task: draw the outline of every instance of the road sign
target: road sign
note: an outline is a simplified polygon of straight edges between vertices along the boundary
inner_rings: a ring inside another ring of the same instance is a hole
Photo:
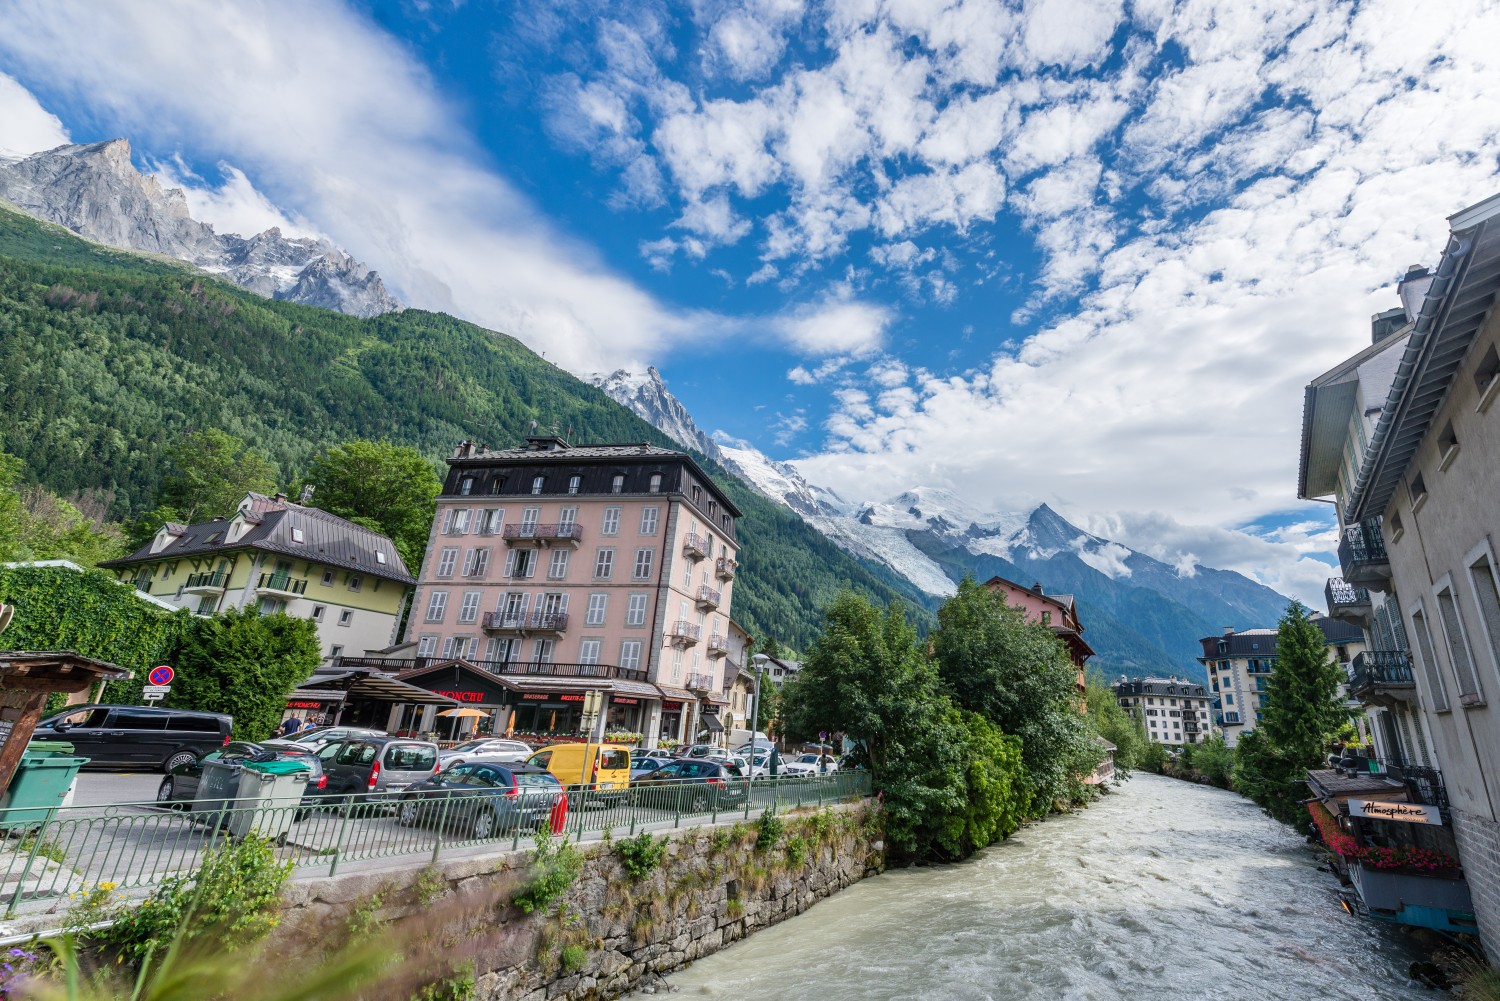
[[[167,665],[159,665],[151,670],[148,676],[151,686],[161,687],[170,685],[174,677],[174,671],[172,667]]]
[[[163,699],[170,691],[170,686],[162,685],[148,685],[143,687],[143,697],[145,701],[158,701]]]

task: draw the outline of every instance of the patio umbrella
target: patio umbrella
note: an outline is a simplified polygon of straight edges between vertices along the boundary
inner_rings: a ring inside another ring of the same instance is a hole
[[[470,707],[457,707],[436,714],[442,717],[475,717],[479,718],[488,717],[489,713],[483,710]]]

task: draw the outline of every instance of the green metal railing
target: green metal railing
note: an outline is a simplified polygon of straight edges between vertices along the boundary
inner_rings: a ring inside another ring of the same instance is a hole
[[[201,865],[203,853],[225,837],[237,838],[253,832],[275,839],[278,858],[300,868],[323,867],[333,876],[343,863],[408,856],[436,861],[446,852],[483,847],[517,850],[529,846],[536,831],[545,824],[566,839],[580,840],[609,831],[627,833],[757,817],[766,812],[815,807],[866,798],[872,790],[868,771],[844,771],[822,775],[726,780],[716,783],[689,779],[623,789],[573,787],[562,793],[543,787],[512,797],[499,792],[460,794],[455,788],[442,798],[419,798],[402,793],[333,796],[271,806],[258,799],[201,800],[183,804],[141,803],[55,808],[19,808],[0,811],[0,880],[8,918],[33,901],[53,906],[56,900],[108,882],[121,890],[150,888],[170,877],[191,874]],[[566,810],[556,807],[565,795]]]

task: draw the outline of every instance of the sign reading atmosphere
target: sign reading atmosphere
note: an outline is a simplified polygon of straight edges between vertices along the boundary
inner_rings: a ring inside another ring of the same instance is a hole
[[[1411,803],[1368,800],[1350,798],[1347,802],[1351,816],[1423,824],[1438,825],[1442,823],[1440,812],[1437,807]]]

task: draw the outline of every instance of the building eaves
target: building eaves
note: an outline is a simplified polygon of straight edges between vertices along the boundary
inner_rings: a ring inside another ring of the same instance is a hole
[[[1344,510],[1346,524],[1360,521],[1383,512],[1436,416],[1447,399],[1459,367],[1489,315],[1500,281],[1500,194],[1450,217],[1450,238],[1415,323],[1379,420],[1366,448],[1355,483]]]

